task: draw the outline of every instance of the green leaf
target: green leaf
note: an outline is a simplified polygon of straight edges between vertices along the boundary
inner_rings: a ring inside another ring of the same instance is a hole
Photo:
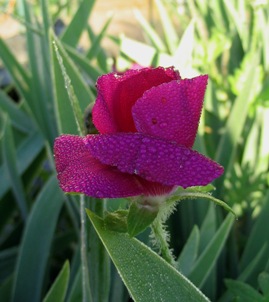
[[[259,275],[258,280],[259,286],[262,291],[264,295],[269,296],[269,274],[267,272],[263,272]]]
[[[133,201],[130,206],[128,215],[127,219],[128,233],[131,237],[133,237],[137,235],[146,229],[154,220],[157,216],[159,210],[158,206],[152,206],[148,204],[141,204],[143,203]]]
[[[235,301],[246,302],[260,302],[264,301],[262,295],[261,295],[249,285],[244,283],[240,281],[230,280],[225,280],[225,282],[229,290],[234,296],[239,298],[241,299]]]
[[[18,90],[24,99],[27,100],[30,98],[30,76],[28,72],[22,67],[13,54],[9,49],[4,41],[0,38],[0,57],[2,60],[5,66],[9,72]]]
[[[180,301],[185,302],[196,301],[208,301],[208,299],[183,276],[156,254],[138,240],[131,238],[126,234],[110,231],[105,228],[103,220],[87,209],[86,211],[99,236],[106,248],[110,256],[121,276],[133,299],[138,302],[151,301],[166,301],[173,302]]]
[[[62,269],[54,282],[46,296],[43,301],[44,302],[55,302],[55,301],[59,302],[63,302],[65,298],[66,293],[68,284],[70,271],[69,267],[69,263],[70,262],[66,261]]]
[[[178,35],[173,25],[171,16],[163,4],[162,0],[155,0],[161,20],[164,32],[164,38],[167,44],[171,54],[173,54],[177,47],[179,42]]]
[[[43,284],[47,267],[47,263],[55,229],[58,217],[63,204],[63,195],[58,186],[57,180],[55,176],[52,176],[42,190],[35,201],[34,205],[27,221],[22,240],[16,269],[13,291],[13,301],[27,301],[38,302],[41,298]]]
[[[24,191],[23,185],[21,180],[16,157],[15,146],[12,131],[10,124],[9,118],[7,116],[6,120],[5,129],[2,145],[3,159],[6,166],[6,169],[11,187],[14,194],[23,219],[25,221],[28,214],[28,209],[26,197]]]
[[[223,134],[219,144],[215,160],[224,166],[225,170],[225,174],[216,181],[216,185],[217,189],[222,186],[223,181],[225,176],[231,167],[234,160],[235,155],[237,146],[239,140],[246,120],[249,108],[249,105],[252,100],[253,95],[252,91],[256,89],[257,83],[257,72],[252,72],[257,70],[257,67],[259,58],[259,54],[252,56],[250,63],[249,61],[247,67],[244,84],[241,90],[241,94],[237,97],[234,103],[230,114],[225,127],[225,133]],[[240,119],[238,118],[240,115]]]
[[[44,146],[44,141],[40,133],[34,131],[34,132],[30,133],[24,141],[16,148],[15,153],[15,157],[17,162],[19,175],[21,175],[30,165],[42,149]],[[5,170],[3,166],[1,166],[0,169],[0,175],[5,175],[3,176],[5,177],[1,178],[0,195],[0,199],[1,199],[11,186],[12,184],[8,178],[5,176],[7,176],[5,172],[3,171]],[[7,146],[3,146],[3,148],[7,148]],[[7,155],[10,156],[10,154]]]
[[[180,272],[186,276],[188,276],[190,272],[197,257],[198,253],[199,244],[200,236],[199,230],[197,226],[194,226],[192,231],[178,258],[176,262],[177,266],[177,268]]]
[[[34,128],[35,127],[30,117],[22,110],[21,111],[21,106],[16,104],[11,98],[1,90],[0,91],[0,108],[8,114],[11,120],[12,127],[13,126],[24,133],[28,133],[31,132]]]
[[[260,212],[260,213],[253,227],[249,236],[242,256],[240,262],[240,269],[243,270],[252,260],[257,255],[261,248],[266,242],[269,243],[269,233],[264,231],[264,226],[267,225],[268,221],[269,205],[269,190],[267,190],[267,192],[263,194],[265,195],[263,203],[264,205]]]
[[[69,46],[76,47],[77,44],[83,31],[86,27],[89,17],[90,14],[92,10],[95,0],[83,0],[80,4],[79,8],[78,9],[73,18],[66,29],[65,30],[61,38],[62,42],[63,42],[69,45]]]
[[[86,74],[89,78],[90,82],[89,85],[93,88],[95,88],[95,84],[97,79],[100,75],[104,73],[100,68],[99,66],[97,67],[91,65],[89,61],[86,57],[79,53],[74,49],[68,46],[69,45],[64,45],[65,49],[70,57],[74,62],[74,63],[82,69]]]
[[[53,34],[51,34],[51,39],[55,49],[52,49],[53,64],[54,70],[54,80],[56,92],[56,109],[58,120],[58,126],[61,133],[78,134],[78,131],[82,133],[84,132],[83,117],[82,111],[83,112],[89,103],[93,102],[94,98],[92,93],[85,83],[79,71],[69,57],[61,44]]]
[[[18,249],[17,247],[13,247],[1,251],[0,254],[0,284],[9,276],[13,273],[16,261],[16,258],[18,253]],[[0,296],[1,298],[1,294]]]
[[[136,18],[140,24],[147,36],[150,40],[152,44],[152,46],[158,50],[158,51],[165,52],[167,51],[166,47],[162,40],[154,29],[143,16],[141,12],[140,14],[140,11],[136,9],[134,12]]]
[[[102,49],[100,44],[105,35],[110,24],[113,16],[111,16],[105,23],[99,34],[95,36],[94,40],[93,40],[89,49],[87,53],[86,52],[86,57],[90,60],[96,57],[101,49]]]
[[[200,287],[203,285],[209,275],[215,264],[220,254],[225,243],[234,221],[234,218],[232,214],[228,214],[226,218],[208,245],[199,257],[193,267],[188,277],[195,284]]]
[[[52,148],[54,140],[57,134],[56,122],[53,109],[54,98],[53,91],[51,84],[51,73],[50,54],[47,36],[43,34],[44,29],[37,23],[32,11],[32,6],[26,1],[22,1],[23,8],[25,16],[26,29],[27,49],[30,71],[31,71],[30,94],[29,98],[26,100],[31,110],[40,129],[45,137],[49,142]],[[41,33],[37,33],[33,28],[39,29]],[[47,19],[44,25],[49,26]],[[44,30],[47,32],[48,28]]]

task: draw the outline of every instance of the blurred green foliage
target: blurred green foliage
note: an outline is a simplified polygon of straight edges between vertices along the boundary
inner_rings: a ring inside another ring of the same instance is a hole
[[[158,10],[160,26],[148,22],[138,10],[134,14],[144,33],[144,42],[121,36],[108,36],[107,31],[113,19],[104,20],[103,28],[96,34],[88,24],[95,1],[35,1],[33,6],[24,0],[15,8],[14,15],[22,24],[27,44],[28,63],[23,67],[4,40],[0,38],[0,57],[12,80],[10,84],[0,90],[0,266],[0,298],[4,301],[82,301],[82,278],[80,252],[80,212],[78,196],[66,196],[60,191],[55,174],[52,148],[55,137],[61,133],[77,133],[76,117],[68,96],[67,82],[63,74],[63,65],[71,82],[78,112],[83,111],[95,98],[94,84],[98,76],[112,70],[111,60],[101,45],[103,38],[107,36],[119,46],[119,54],[116,59],[116,69],[129,68],[134,61],[144,66],[175,66],[185,78],[204,73],[209,74],[209,81],[201,123],[195,145],[196,149],[221,163],[225,168],[225,175],[215,182],[214,196],[227,202],[239,217],[235,222],[223,209],[210,204],[204,200],[188,200],[180,203],[168,222],[167,227],[171,234],[171,246],[178,261],[178,270],[187,277],[213,301],[266,301],[268,297],[269,249],[269,233],[266,228],[269,214],[269,192],[268,188],[269,146],[268,136],[269,120],[269,1],[233,0],[204,1],[200,0],[174,1],[156,0],[152,2]],[[92,225],[87,221],[87,251],[89,270],[89,279],[86,285],[89,301],[128,301],[128,294]],[[113,211],[124,207],[126,200],[115,200],[102,203],[98,200],[86,198],[86,206],[102,217],[104,210]],[[58,38],[53,32],[53,24],[63,14],[68,14],[70,21]],[[90,47],[81,51],[79,45],[81,34],[86,33]],[[148,231],[138,237],[150,247]],[[15,103],[11,96],[12,90],[19,96]],[[54,47],[54,41],[62,61],[61,65]],[[130,278],[128,271],[123,273],[123,280]],[[113,259],[115,263],[120,260],[114,254]]]

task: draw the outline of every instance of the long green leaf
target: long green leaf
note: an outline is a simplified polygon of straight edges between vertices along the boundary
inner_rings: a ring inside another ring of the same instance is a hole
[[[264,227],[266,226],[268,222],[269,204],[269,192],[267,189],[267,191],[264,198],[264,206],[263,206],[254,226],[253,227],[251,232],[248,238],[243,254],[241,258],[240,265],[241,270],[242,270],[248,266],[248,265],[251,261],[257,254],[265,242],[269,243],[269,233],[265,231]]]
[[[173,302],[180,301],[185,302],[196,301],[208,301],[208,299],[183,276],[156,254],[143,244],[134,238],[130,238],[127,234],[110,231],[106,229],[102,220],[90,211],[86,211],[99,236],[106,248],[111,258],[120,274],[132,297],[136,302],[153,301],[166,301]]]
[[[30,83],[31,95],[29,102],[30,107],[41,130],[44,136],[49,142],[52,147],[55,136],[56,138],[57,132],[56,123],[53,108],[53,93],[51,85],[51,78],[50,55],[47,37],[45,34],[49,29],[40,28],[40,26],[34,19],[32,12],[32,8],[27,1],[22,1],[25,15],[25,22],[31,26],[26,26],[26,32],[28,56],[32,79]],[[36,33],[31,27],[35,27],[41,30],[41,34]],[[49,27],[47,19],[45,25]]]
[[[167,52],[166,46],[165,45],[162,40],[154,29],[143,16],[140,12],[139,10],[135,10],[134,13],[136,18],[140,24],[147,36],[150,40],[153,46],[159,51],[163,52]]]
[[[90,60],[97,56],[99,51],[100,51],[101,47],[101,45],[100,44],[105,35],[110,24],[113,16],[111,16],[105,23],[101,30],[99,34],[95,36],[95,38],[92,42],[90,47],[87,53],[86,52],[86,57]]]
[[[17,162],[19,175],[21,175],[29,166],[40,152],[44,146],[44,141],[40,133],[34,131],[34,132],[30,133],[20,146],[17,147],[15,151],[15,157]],[[0,175],[4,175],[1,178],[0,195],[0,199],[1,199],[11,186],[11,182],[10,181],[7,177],[6,173],[4,173],[4,167],[0,165]]]
[[[164,32],[164,37],[171,54],[173,54],[177,47],[179,43],[179,40],[178,35],[173,25],[172,20],[166,8],[163,4],[162,0],[155,0],[161,20]]]
[[[63,204],[63,196],[58,186],[57,180],[53,175],[46,184],[38,196],[35,202],[32,210],[29,216],[24,232],[19,254],[17,265],[15,272],[15,277],[13,291],[13,301],[26,301],[39,302],[41,298],[43,284],[45,277],[46,267],[52,242],[57,220]]]
[[[14,140],[10,123],[8,116],[6,119],[5,132],[3,138],[2,148],[4,163],[5,163],[9,180],[12,190],[16,198],[16,201],[20,210],[23,220],[26,220],[28,213],[28,209],[27,202],[19,172],[18,167],[16,156]]]
[[[211,241],[206,248],[199,257],[188,277],[195,284],[200,287],[203,285],[214,266],[217,260],[217,259],[221,252],[229,233],[231,228],[234,221],[234,218],[232,214],[228,214],[226,218]]]
[[[260,293],[253,288],[247,284],[240,281],[232,280],[226,280],[225,282],[228,287],[229,290],[235,297],[240,298],[235,301],[246,302],[263,302],[265,301]]]
[[[34,128],[35,127],[31,119],[25,112],[21,110],[21,106],[16,104],[13,100],[9,98],[7,94],[0,90],[0,106],[1,110],[6,111],[8,114],[11,120],[11,124],[16,128],[26,133],[27,133],[31,132]]]
[[[4,41],[0,38],[0,58],[2,59],[3,63],[9,72],[18,90],[21,95],[25,100],[29,100],[30,98],[30,76],[28,72],[17,60]]]
[[[66,261],[62,269],[54,282],[46,296],[43,301],[44,302],[55,302],[55,301],[59,302],[63,302],[65,298],[66,293],[68,284],[70,271],[69,267],[69,263],[70,262]]]
[[[225,132],[222,136],[220,143],[219,142],[217,153],[215,158],[217,162],[223,165],[225,169],[225,176],[232,165],[234,158],[238,142],[240,138],[247,116],[250,102],[256,87],[257,83],[257,72],[252,72],[257,70],[256,68],[258,64],[259,54],[255,54],[252,58],[251,62],[249,62],[245,77],[245,81],[240,94],[235,101],[225,127]],[[217,188],[221,188],[223,182],[224,176],[222,176],[216,181]]]
[[[69,57],[61,44],[53,34],[51,34],[51,40],[55,47],[52,51],[54,74],[54,84],[56,96],[56,105],[57,119],[60,132],[63,133],[77,134],[78,132],[77,128],[79,124],[80,131],[82,131],[83,125],[83,119],[82,112],[86,109],[87,105],[93,101],[94,97],[92,93],[85,83],[79,71]]]
[[[85,29],[89,18],[89,16],[92,10],[95,0],[83,0],[80,4],[80,5],[76,13],[66,29],[63,34],[61,38],[62,41],[70,46],[75,47],[76,47],[77,44],[79,40],[83,30]]]
[[[199,230],[197,226],[194,226],[192,231],[177,260],[177,268],[180,272],[186,276],[188,276],[189,272],[190,272],[197,257],[198,253],[199,244],[200,236]]]

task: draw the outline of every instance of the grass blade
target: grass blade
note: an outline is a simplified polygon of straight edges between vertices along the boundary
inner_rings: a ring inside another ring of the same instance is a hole
[[[162,0],[155,0],[161,20],[164,32],[164,37],[166,41],[170,54],[173,54],[175,51],[179,43],[179,40],[177,32],[176,32],[172,22],[171,19],[172,19],[168,12],[166,8],[163,4]]]
[[[24,192],[23,185],[20,176],[16,157],[15,146],[12,132],[9,119],[7,116],[6,120],[4,136],[3,135],[2,149],[4,162],[6,165],[7,173],[9,178],[9,182],[11,185],[14,196],[15,194],[16,201],[20,210],[22,218],[25,222],[28,214],[28,208],[26,198]]]
[[[9,49],[3,40],[0,37],[0,56],[5,66],[9,72],[21,96],[27,101],[31,99],[30,90],[30,76],[28,72],[23,68]]]
[[[87,105],[94,100],[93,94],[87,86],[78,70],[68,56],[61,44],[54,35],[51,35],[51,39],[54,46],[52,50],[54,73],[54,77],[56,93],[56,108],[58,119],[60,132],[63,133],[77,134],[79,132],[84,134],[83,116],[82,112],[86,109]]]
[[[0,108],[8,114],[11,120],[12,127],[13,126],[24,133],[28,133],[33,130],[35,126],[27,114],[22,110],[20,105],[16,105],[14,101],[7,95],[0,90]]]
[[[217,259],[221,252],[229,233],[234,222],[234,217],[230,212],[226,218],[206,248],[199,257],[194,265],[194,266],[188,277],[195,284],[199,287],[201,287],[207,279],[217,260]]]
[[[54,301],[60,302],[64,302],[65,297],[67,289],[69,278],[70,270],[68,261],[66,261],[62,269],[54,282],[46,296],[43,301],[44,302],[56,302]]]
[[[89,17],[90,14],[92,10],[95,0],[83,0],[80,4],[80,5],[76,13],[71,21],[65,30],[61,38],[62,42],[63,42],[69,45],[69,46],[76,47],[77,44],[83,31],[86,27]]]
[[[180,272],[186,276],[189,274],[197,257],[198,253],[199,243],[200,239],[200,235],[199,230],[197,226],[194,226],[192,231],[177,260],[177,268]]]
[[[39,302],[41,299],[42,288],[51,244],[52,244],[53,236],[59,214],[63,204],[63,196],[58,186],[58,182],[53,175],[48,181],[38,196],[35,202],[32,210],[29,216],[24,232],[15,273],[15,277],[13,291],[13,301],[26,301]]]
[[[17,163],[17,167],[19,176],[21,176],[26,170],[40,152],[44,146],[44,141],[40,134],[40,133],[34,131],[34,132],[31,133],[15,151],[15,156]],[[4,196],[11,186],[11,182],[5,177],[3,177],[2,179],[1,177],[0,195],[0,199]],[[0,175],[6,175],[4,172],[4,167],[0,165]]]

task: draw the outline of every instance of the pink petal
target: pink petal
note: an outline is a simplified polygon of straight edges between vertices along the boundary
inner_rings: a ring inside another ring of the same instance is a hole
[[[97,158],[104,164],[113,166],[124,173],[135,174],[151,182],[157,182],[169,186],[181,186],[184,188],[192,186],[206,185],[218,177],[223,173],[223,169],[220,165],[199,153],[183,146],[161,139],[139,133],[122,133],[113,135],[102,135],[88,136],[84,139],[93,157]]]
[[[112,73],[102,76],[98,79],[97,84],[98,96],[95,104],[93,108],[93,122],[97,129],[101,133],[132,132],[136,132],[131,110],[137,99],[141,97],[145,91],[155,86],[157,86],[163,83],[172,81],[180,78],[179,74],[172,68],[165,68],[160,67],[156,68],[152,68],[132,69],[122,74]]]
[[[145,195],[160,195],[168,193],[172,190],[172,187],[146,181],[135,175],[126,174],[121,172],[114,167],[108,166],[103,164],[98,160],[92,157],[88,149],[85,145],[83,138],[78,136],[64,135],[55,140],[54,151],[56,168],[58,175],[60,186],[64,192],[72,192],[83,193],[90,196],[100,198],[115,198],[133,196],[144,194]]]
[[[133,116],[136,128],[138,131],[163,138],[191,148],[193,146],[197,131],[202,108],[205,91],[208,77],[206,75],[190,79],[186,79],[162,84],[147,91],[144,94],[135,104],[132,109]]]

